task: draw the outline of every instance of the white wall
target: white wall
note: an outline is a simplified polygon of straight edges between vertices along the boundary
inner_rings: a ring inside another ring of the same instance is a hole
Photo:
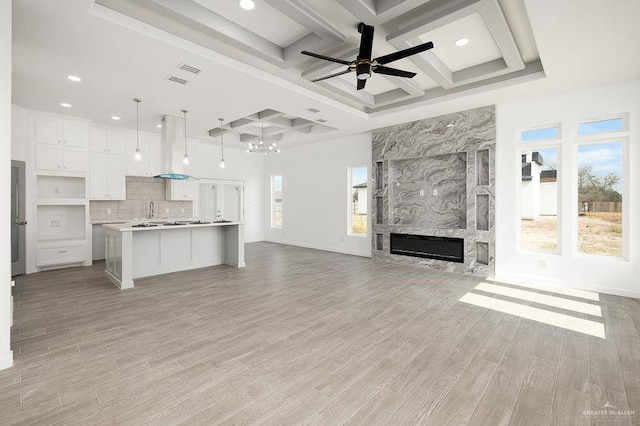
[[[0,211],[0,225],[3,229],[0,240],[0,369],[8,368],[13,365],[13,357],[10,348],[10,337],[12,314],[11,281],[10,210],[10,187],[11,177],[11,80],[12,69],[11,46],[11,1],[1,1],[0,6],[0,162],[0,199],[5,200]]]
[[[264,241],[264,165],[265,161],[264,156],[256,154],[248,154],[244,150],[230,149],[225,146],[224,154],[226,166],[225,170],[219,169],[220,155],[220,147],[206,143],[200,143],[196,150],[194,161],[196,168],[196,176],[205,178],[241,180],[245,181],[245,198],[244,202],[245,214],[245,242]]]
[[[28,127],[28,122],[29,114],[27,109],[13,104],[11,108],[12,115],[11,120],[12,120],[11,135],[11,159],[14,160],[27,162],[28,157],[28,144],[29,140]]]
[[[524,281],[560,285],[640,298],[640,223],[637,219],[640,215],[640,121],[640,80],[611,86],[593,89],[519,103],[497,105],[497,130],[496,171],[496,278],[505,280]],[[576,147],[572,140],[575,123],[579,120],[626,112],[630,114],[630,130],[629,150],[626,157],[629,163],[627,170],[625,208],[623,224],[627,237],[625,242],[629,260],[620,260],[597,256],[578,255],[576,242],[577,226],[576,204],[577,194],[577,180]],[[560,234],[561,253],[557,255],[528,253],[517,250],[519,243],[521,201],[518,196],[520,190],[519,169],[521,165],[520,150],[516,145],[516,136],[519,130],[561,121],[561,141],[558,189],[561,193],[559,211],[561,219]]]
[[[371,256],[371,247],[370,236],[348,236],[348,217],[352,201],[352,190],[349,186],[348,167],[367,166],[371,176],[371,134],[367,132],[344,138],[330,140],[319,143],[283,149],[281,153],[268,155],[265,164],[265,240],[362,256]],[[283,174],[283,229],[273,229],[270,225],[270,177],[274,174]]]

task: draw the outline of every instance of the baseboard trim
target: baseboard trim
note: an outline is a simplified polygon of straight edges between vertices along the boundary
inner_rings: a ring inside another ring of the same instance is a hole
[[[305,248],[313,249],[331,252],[344,254],[351,255],[368,258],[371,258],[371,252],[367,253],[360,252],[352,250],[345,250],[333,248],[310,244],[288,241],[280,240],[266,239],[263,241],[274,243]]]
[[[640,299],[640,291],[632,291],[624,289],[598,286],[580,285],[576,285],[570,282],[561,280],[551,279],[543,277],[509,273],[497,273],[495,277],[496,281],[509,281],[515,284],[522,283],[522,284],[533,283],[551,287],[558,287],[576,289],[617,296]]]
[[[6,369],[12,367],[14,363],[12,351],[9,351],[9,356],[4,358],[0,358],[0,370]]]

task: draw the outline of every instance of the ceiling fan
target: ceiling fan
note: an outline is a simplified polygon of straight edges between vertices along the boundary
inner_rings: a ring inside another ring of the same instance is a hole
[[[361,38],[358,57],[352,61],[335,58],[307,51],[301,51],[302,54],[324,60],[349,66],[346,70],[331,74],[311,81],[316,82],[342,75],[355,71],[357,76],[357,90],[361,90],[365,87],[367,79],[371,77],[371,72],[406,78],[413,78],[416,73],[388,67],[384,65],[422,52],[433,48],[433,42],[428,42],[373,59],[371,58],[372,54],[374,27],[363,23],[358,23],[358,32],[361,33]]]

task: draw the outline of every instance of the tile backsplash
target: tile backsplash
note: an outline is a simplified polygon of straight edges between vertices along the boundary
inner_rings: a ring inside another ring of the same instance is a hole
[[[91,220],[126,220],[136,218],[147,218],[149,214],[149,202],[154,201],[155,218],[188,218],[193,217],[193,201],[166,201],[166,179],[138,177],[126,176],[126,201],[90,201],[90,212]]]

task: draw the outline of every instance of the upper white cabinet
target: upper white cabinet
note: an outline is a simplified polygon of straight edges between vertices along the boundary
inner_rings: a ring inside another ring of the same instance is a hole
[[[127,176],[136,176],[151,177],[161,173],[160,144],[160,135],[140,134],[139,139],[139,147],[142,157],[140,161],[135,160],[136,142],[136,133],[126,133],[125,167]]]
[[[192,201],[196,198],[197,194],[197,182],[189,179],[190,180],[171,180],[167,181],[166,190],[166,199],[170,201]]]
[[[127,132],[119,129],[109,128],[103,126],[93,125],[90,130],[90,151],[98,153],[121,154],[123,153],[126,142],[126,136]]]
[[[124,162],[122,156],[117,154],[101,153],[90,153],[90,200],[126,200],[126,181],[124,169]]]
[[[76,121],[60,119],[52,117],[35,115],[33,128],[34,132],[36,160],[36,170],[78,173],[85,173],[88,168],[87,150],[89,131],[88,123]]]
[[[123,151],[126,140],[127,132],[120,129],[96,125],[92,125],[90,131],[90,200],[124,200],[126,197],[126,182]]]

